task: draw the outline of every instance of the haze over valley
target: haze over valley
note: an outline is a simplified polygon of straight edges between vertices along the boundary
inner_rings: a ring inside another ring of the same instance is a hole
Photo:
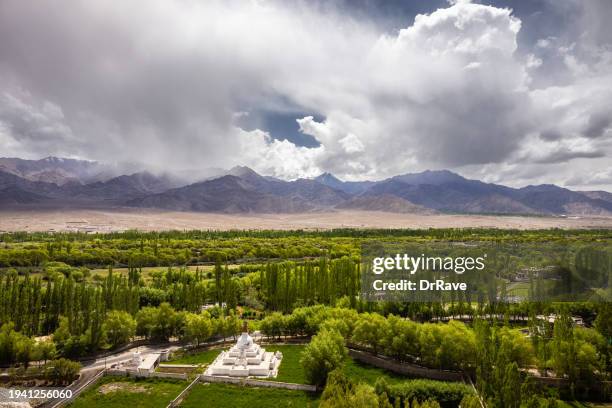
[[[259,174],[247,167],[235,167],[212,176],[203,176],[199,182],[191,183],[171,174],[157,175],[147,172],[119,174],[110,166],[96,162],[49,157],[41,160],[31,160],[0,158],[0,210],[72,210],[147,209],[186,212],[240,214],[307,214],[367,211],[431,216],[436,214],[483,215],[492,214],[542,216],[572,216],[607,217],[612,215],[612,194],[604,191],[573,191],[553,185],[532,185],[521,188],[515,188],[468,179],[446,170],[403,174],[377,181],[345,182],[328,173],[309,179],[304,178],[287,181]]]

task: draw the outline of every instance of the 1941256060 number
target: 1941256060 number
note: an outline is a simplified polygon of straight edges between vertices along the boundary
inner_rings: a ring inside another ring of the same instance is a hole
[[[35,388],[31,389],[9,389],[8,395],[10,399],[20,399],[24,398],[31,399],[51,399],[49,398],[58,399],[67,399],[71,398],[73,394],[72,390],[68,389],[44,389]]]

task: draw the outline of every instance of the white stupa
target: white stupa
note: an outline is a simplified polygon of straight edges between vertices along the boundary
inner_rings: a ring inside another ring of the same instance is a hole
[[[278,352],[266,352],[265,349],[256,344],[248,333],[246,322],[245,321],[242,333],[235,344],[227,351],[223,351],[207,369],[204,375],[239,377],[276,377],[282,357],[282,353]]]

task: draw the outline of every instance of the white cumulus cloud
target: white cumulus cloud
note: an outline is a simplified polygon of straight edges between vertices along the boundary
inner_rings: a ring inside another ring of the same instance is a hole
[[[520,52],[517,39],[524,23],[510,9],[463,1],[451,1],[447,6],[405,22],[400,30],[389,33],[365,18],[310,2],[242,1],[171,2],[154,0],[113,3],[93,0],[60,7],[50,0],[33,3],[5,0],[0,15],[0,96],[0,154],[38,155],[61,154],[107,161],[137,161],[150,168],[177,170],[248,165],[260,172],[284,178],[310,177],[327,170],[347,179],[380,178],[399,173],[434,168],[447,168],[508,183],[538,180],[563,183],[571,179],[567,163],[576,159],[587,169],[601,169],[610,153],[612,90],[612,63],[607,24],[597,24],[599,2],[593,2],[578,23],[586,34],[571,40],[544,35],[526,52]],[[319,147],[305,148],[261,129],[247,131],[238,127],[238,120],[254,109],[305,112],[295,125],[320,143]],[[545,75],[552,69],[560,70],[560,75]],[[561,63],[551,65],[551,55]]]

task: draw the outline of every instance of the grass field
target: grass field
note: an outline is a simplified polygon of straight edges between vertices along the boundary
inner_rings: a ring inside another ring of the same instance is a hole
[[[296,383],[306,383],[305,371],[299,361],[304,347],[303,345],[280,345],[278,346],[266,346],[266,350],[271,351],[280,350],[283,354],[283,358],[278,375],[274,380],[278,381]],[[393,384],[407,380],[408,377],[392,373],[383,369],[363,364],[356,361],[349,357],[344,364],[344,371],[348,377],[358,382],[365,382],[373,386],[377,379],[383,377],[389,384]]]
[[[348,377],[357,382],[365,382],[373,386],[378,378],[384,378],[388,384],[396,384],[407,380],[410,378],[408,377],[396,374],[383,369],[361,363],[349,357],[345,362],[343,369],[347,377]]]
[[[96,387],[85,392],[77,398],[73,403],[69,405],[72,408],[88,408],[92,407],[101,408],[122,408],[126,407],[135,408],[164,408],[185,388],[188,383],[183,381],[177,381],[154,379],[132,379],[121,377],[104,377]]]
[[[193,374],[198,374],[202,371],[200,368],[196,367],[168,367],[163,365],[159,365],[155,370],[156,372],[165,373],[170,373],[185,374],[189,376]]]
[[[222,349],[213,349],[193,354],[187,354],[180,356],[175,359],[174,358],[169,361],[168,360],[168,364],[183,364],[206,365],[212,363],[217,356],[221,353]]]
[[[304,349],[304,345],[267,345],[265,347],[267,351],[281,351],[283,357],[277,377],[272,380],[283,382],[297,383],[304,384],[306,383],[305,371],[299,361],[301,357],[301,353]]]
[[[304,347],[303,345],[265,345],[264,348],[268,351],[275,352],[280,350],[283,354],[283,359],[280,366],[279,375],[274,380],[284,382],[298,383],[302,384],[306,383],[304,371],[299,362],[301,353]],[[183,364],[206,365],[212,363],[223,349],[212,349],[193,354],[187,354],[168,361],[169,364]]]
[[[305,392],[280,389],[244,387],[222,384],[202,384],[194,387],[184,401],[179,405],[183,408],[198,408],[202,407],[211,408],[234,408],[243,407],[276,408],[290,407],[294,408],[307,407],[317,407],[318,403],[319,395]]]
[[[143,278],[150,281],[152,272],[166,272],[169,267],[145,267],[141,268]],[[212,272],[214,269],[214,265],[188,265],[183,267],[191,272],[195,272],[197,268],[202,273]],[[98,269],[91,269],[89,279],[93,279],[95,275],[105,278],[108,274],[108,268],[102,268]],[[113,268],[113,273],[119,275],[123,275],[127,276],[128,272],[128,268]],[[228,268],[233,271],[239,269],[240,265],[234,264],[228,264]],[[173,269],[178,271],[181,267],[174,266]]]
[[[528,298],[529,294],[529,290],[530,284],[527,282],[513,282],[507,285],[507,294],[510,296],[516,296],[524,298]]]

